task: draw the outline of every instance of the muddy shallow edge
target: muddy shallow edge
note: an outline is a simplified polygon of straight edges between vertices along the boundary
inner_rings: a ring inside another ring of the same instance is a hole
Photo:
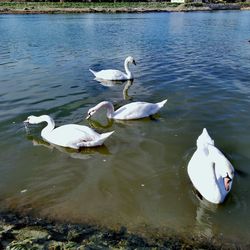
[[[130,232],[123,226],[116,230],[89,224],[78,224],[51,220],[14,212],[4,211],[0,213],[0,249],[73,249],[160,249],[250,249],[250,244],[245,244],[233,242],[222,238],[218,238],[206,239],[202,237],[191,235],[182,236],[177,234],[178,233],[163,236],[159,233],[152,234],[148,237]]]

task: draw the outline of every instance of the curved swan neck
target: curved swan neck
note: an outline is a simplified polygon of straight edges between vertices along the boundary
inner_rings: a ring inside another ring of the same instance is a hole
[[[124,87],[123,92],[123,96],[124,100],[129,99],[128,90],[131,86],[133,82],[133,80],[128,80]]]
[[[225,192],[223,191],[223,187],[222,187],[220,182],[217,177],[215,167],[216,169],[216,164],[214,161],[212,164],[212,169],[213,175],[214,185],[215,183],[214,187],[217,191],[217,201],[218,199],[221,203],[222,202],[224,198],[223,199],[223,195]]]
[[[41,132],[42,137],[46,137],[46,135],[52,131],[55,127],[55,123],[53,119],[49,116],[47,115],[43,115],[39,117],[40,122],[38,123],[43,122],[47,122],[47,125]]]
[[[107,109],[107,116],[108,118],[112,118],[114,114],[114,107],[112,103],[107,101],[102,101],[104,102],[99,103],[96,107],[95,109],[97,110],[103,107]]]
[[[129,61],[127,58],[124,62],[124,65],[125,71],[127,75],[128,79],[134,78],[133,77],[133,76],[129,68]]]

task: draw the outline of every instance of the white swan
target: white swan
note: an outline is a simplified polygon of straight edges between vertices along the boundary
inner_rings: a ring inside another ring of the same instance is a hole
[[[231,163],[227,159],[221,152],[221,151],[214,146],[214,142],[209,135],[205,127],[202,133],[197,140],[197,149],[193,155],[188,165],[188,174],[194,186],[203,197],[210,202],[218,204],[223,202],[226,196],[231,189],[234,176],[234,169]]]
[[[110,80],[112,81],[117,80],[122,81],[126,80],[130,80],[134,78],[133,75],[130,70],[128,65],[130,64],[128,63],[134,63],[132,64],[136,65],[135,61],[133,57],[130,56],[125,59],[124,64],[125,72],[127,73],[120,72],[122,71],[112,69],[104,70],[97,72],[91,69],[89,69],[94,75],[97,79]]]
[[[52,144],[58,145],[60,146],[73,148],[78,149],[81,147],[93,147],[102,145],[104,142],[114,131],[106,133],[99,134],[90,128],[86,126],[73,124],[64,125],[57,128],[55,128],[55,122],[50,116],[46,115],[40,116],[30,116],[23,122],[31,124],[37,124],[43,122],[47,122],[47,126],[41,131],[41,135],[44,140]]]
[[[88,119],[97,111],[102,108],[106,108],[107,110],[107,116],[109,119],[126,120],[138,119],[147,117],[156,113],[164,106],[167,101],[167,99],[157,103],[139,102],[133,102],[125,105],[114,111],[114,107],[112,103],[107,101],[104,101],[98,104],[94,107],[88,110],[88,116],[85,118]]]

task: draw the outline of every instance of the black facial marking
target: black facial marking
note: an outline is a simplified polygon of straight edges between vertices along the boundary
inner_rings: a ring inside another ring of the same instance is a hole
[[[229,177],[228,172],[225,178],[228,178],[230,183],[231,180],[232,181],[231,177]]]

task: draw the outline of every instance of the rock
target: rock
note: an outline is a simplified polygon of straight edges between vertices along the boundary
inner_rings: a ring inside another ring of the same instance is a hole
[[[0,8],[0,12],[8,12],[12,10],[8,8]]]
[[[47,240],[49,235],[47,231],[47,230],[42,229],[40,228],[26,227],[19,230],[13,230],[14,234],[16,234],[16,239],[20,241],[27,239],[29,239],[33,241],[43,240]]]

